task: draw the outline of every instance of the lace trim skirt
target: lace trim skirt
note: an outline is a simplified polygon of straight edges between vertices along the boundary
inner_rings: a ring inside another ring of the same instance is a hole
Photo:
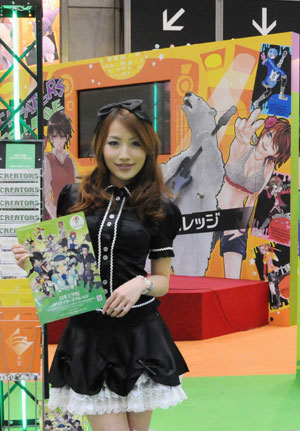
[[[96,415],[126,412],[141,412],[158,408],[168,409],[168,407],[177,405],[188,398],[182,388],[181,384],[176,386],[168,386],[154,382],[150,377],[143,373],[138,379],[132,389],[127,396],[121,396],[110,390],[105,383],[100,391],[94,395],[86,395],[78,394],[69,387],[55,388],[50,388],[50,398],[48,403],[48,407],[53,410],[58,407],[65,411],[75,414],[84,415]]]

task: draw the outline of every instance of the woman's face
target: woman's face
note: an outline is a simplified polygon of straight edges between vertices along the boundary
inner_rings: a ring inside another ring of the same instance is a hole
[[[274,143],[274,133],[272,129],[268,131],[262,136],[260,138],[257,145],[256,150],[257,151],[266,158],[270,156],[274,156],[276,155],[278,150],[275,144]]]
[[[118,187],[121,187],[127,184],[140,172],[144,165],[146,158],[146,153],[138,137],[123,125],[119,120],[115,119],[111,124],[109,129],[107,138],[104,144],[103,153],[104,160],[107,167],[110,172],[110,179],[112,183]]]

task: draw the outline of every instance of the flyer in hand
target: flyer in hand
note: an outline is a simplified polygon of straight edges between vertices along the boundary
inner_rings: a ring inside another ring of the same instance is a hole
[[[39,318],[42,324],[101,308],[105,302],[105,292],[102,286],[100,275],[97,269],[95,257],[86,222],[84,213],[80,212],[22,227],[15,229],[19,243],[25,246],[30,251],[30,256],[25,263],[28,276]]]

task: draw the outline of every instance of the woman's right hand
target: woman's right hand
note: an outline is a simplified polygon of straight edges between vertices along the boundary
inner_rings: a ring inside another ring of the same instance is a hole
[[[25,269],[25,261],[30,255],[29,251],[22,245],[17,243],[16,244],[12,244],[11,249],[18,266],[23,269]]]

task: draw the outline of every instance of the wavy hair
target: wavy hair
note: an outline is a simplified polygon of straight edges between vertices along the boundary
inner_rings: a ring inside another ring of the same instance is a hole
[[[93,148],[97,165],[93,171],[83,178],[79,186],[79,192],[77,202],[70,208],[69,212],[83,211],[88,214],[97,208],[104,206],[106,202],[110,200],[111,196],[105,189],[110,183],[110,172],[106,166],[103,154],[104,147],[109,131],[110,126],[114,120],[118,120],[121,124],[137,136],[146,154],[145,162],[141,170],[133,180],[134,184],[130,200],[130,205],[135,207],[138,215],[141,220],[151,219],[153,220],[162,218],[163,214],[161,204],[161,199],[163,195],[172,196],[164,182],[161,170],[157,160],[160,147],[160,141],[151,124],[138,118],[127,110],[118,108],[111,111],[97,130],[93,140]]]
[[[273,146],[276,150],[276,154],[273,156],[269,156],[265,159],[267,164],[274,163],[275,167],[278,168],[288,160],[290,156],[291,136],[291,128],[290,124],[288,120],[284,118],[268,117],[266,120],[264,129],[263,129],[259,138],[260,139],[264,136],[271,131],[273,132]],[[270,123],[270,127],[268,127],[268,120],[273,120]]]

